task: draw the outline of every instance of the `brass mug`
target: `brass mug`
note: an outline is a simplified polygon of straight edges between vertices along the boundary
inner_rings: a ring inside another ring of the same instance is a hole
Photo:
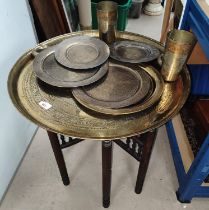
[[[99,38],[108,44],[110,44],[114,42],[116,38],[117,17],[117,11],[118,5],[116,2],[110,1],[102,1],[97,4],[97,15],[99,34]]]
[[[167,38],[166,42],[164,55],[162,59],[162,64],[161,73],[165,81],[171,82],[177,80],[178,76],[186,63],[197,41],[195,37],[191,32],[183,30],[179,30],[175,29],[167,33]]]

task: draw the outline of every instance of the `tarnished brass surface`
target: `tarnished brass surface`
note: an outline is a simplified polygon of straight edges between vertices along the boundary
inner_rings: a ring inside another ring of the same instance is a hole
[[[116,32],[118,13],[118,5],[116,2],[110,1],[101,1],[97,3],[97,18],[98,22],[99,38],[108,44],[109,44],[113,43],[116,39]]]
[[[124,115],[136,113],[140,111],[142,111],[152,106],[157,102],[159,101],[164,91],[164,82],[159,72],[151,66],[147,66],[145,67],[137,65],[132,65],[132,68],[136,71],[141,71],[142,69],[146,72],[147,72],[151,79],[150,89],[148,94],[144,100],[140,103],[131,106],[118,109],[105,108],[100,106],[96,106],[93,104],[81,99],[80,97],[73,93],[73,94],[77,101],[87,108],[100,113],[117,116],[118,115]]]
[[[97,67],[105,62],[108,58],[110,53],[108,45],[102,41],[97,38],[86,36],[77,36],[75,37],[69,37],[71,38],[65,40],[56,46],[55,51],[55,57],[58,62],[63,65],[69,68],[82,70],[83,69],[89,69]]]
[[[197,41],[195,37],[192,32],[181,30],[173,29],[175,30],[170,31],[167,36],[165,49],[165,53],[162,60],[163,60],[162,66],[161,73],[165,81],[171,81],[169,82],[175,81],[178,77],[179,74],[183,67],[186,63]]]
[[[136,71],[133,69],[123,65],[118,64],[113,62],[109,62],[109,69],[107,74],[100,80],[90,85],[83,87],[74,88],[72,92],[73,96],[79,101],[83,101],[91,106],[98,106],[108,108],[120,108],[129,106],[135,104],[145,98],[149,91],[150,87],[150,83],[151,83],[149,75],[144,71],[140,69],[142,71]]]
[[[190,88],[190,77],[187,68],[184,68],[178,80],[171,84],[166,82],[162,98],[154,107],[143,112],[133,114],[125,116],[107,116],[96,114],[82,108],[75,102],[68,89],[52,88],[38,81],[38,82],[32,69],[32,65],[34,58],[31,53],[32,49],[23,55],[16,63],[10,73],[8,81],[8,88],[10,96],[14,104],[21,113],[31,121],[44,128],[54,132],[76,137],[99,140],[111,140],[123,137],[131,136],[145,132],[161,126],[174,116],[181,108],[185,102],[188,96]],[[126,32],[117,33],[118,39],[134,40],[147,43],[157,47],[162,53],[163,47],[156,41],[140,35]],[[82,31],[64,35],[48,40],[41,44],[53,45],[71,36],[84,34],[91,36],[98,36],[98,31]]]
[[[156,48],[147,44],[138,42],[130,41],[115,41],[110,47],[110,56],[115,59],[119,61],[131,63],[138,63],[151,61],[157,58],[160,54],[159,50]]]
[[[33,64],[33,69],[35,72],[37,77],[48,84],[58,87],[76,87],[81,86],[88,85],[98,80],[106,74],[108,70],[108,62],[107,62],[101,66],[92,69],[84,70],[78,70],[70,69],[58,63],[55,58],[54,54],[56,47],[57,46],[52,46],[45,49],[36,55]]]

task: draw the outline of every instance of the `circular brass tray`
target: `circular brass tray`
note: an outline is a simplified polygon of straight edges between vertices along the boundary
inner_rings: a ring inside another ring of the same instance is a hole
[[[108,72],[105,77],[98,81],[88,86],[75,88],[72,91],[73,96],[79,101],[84,101],[84,106],[88,107],[88,103],[90,106],[98,106],[106,108],[120,108],[129,106],[134,104],[145,98],[149,91],[150,85],[150,79],[148,74],[142,70],[140,71],[136,71],[129,67],[111,62],[109,62],[109,68]]]
[[[155,47],[145,43],[133,41],[115,41],[110,47],[110,56],[115,59],[119,61],[131,63],[138,63],[151,61],[159,57],[160,53],[158,49]]]
[[[65,67],[58,63],[55,59],[54,53],[57,46],[53,46],[46,49],[45,49],[37,55],[35,57],[33,64],[33,68],[35,72],[37,77],[48,84],[58,87],[75,87],[88,85],[98,80],[106,74],[108,70],[108,62],[103,65],[93,69],[89,70],[75,70]]]
[[[123,137],[133,136],[156,128],[164,124],[176,114],[177,114],[187,99],[190,89],[190,77],[187,68],[185,67],[177,81],[173,83],[165,83],[164,90],[161,99],[157,104],[146,111],[129,115],[119,116],[109,116],[99,115],[84,109],[79,106],[70,94],[69,89],[52,88],[37,81],[35,74],[32,69],[33,62],[34,58],[32,54],[32,49],[23,55],[15,64],[10,73],[8,80],[8,88],[10,96],[14,104],[21,113],[31,121],[44,128],[54,132],[76,137],[99,140],[117,139]],[[147,43],[157,47],[162,53],[164,49],[162,45],[156,41],[140,35],[126,32],[117,32],[117,38],[123,40],[133,40]],[[63,40],[72,36],[85,34],[86,35],[98,37],[98,31],[81,31],[56,37],[43,43],[49,46],[51,46],[61,42]]]
[[[105,114],[112,115],[124,115],[136,113],[144,110],[152,106],[158,101],[159,101],[164,89],[164,82],[160,74],[154,67],[150,66],[142,66],[136,65],[131,67],[137,71],[145,71],[150,77],[151,82],[150,86],[150,90],[149,92],[142,102],[137,103],[131,106],[118,109],[106,108],[101,106],[97,106],[92,103],[90,103],[81,97],[80,98],[81,89],[76,89],[72,91],[73,96],[75,97],[78,102],[89,109],[93,110],[93,111]]]
[[[100,40],[97,38],[86,36],[76,36],[74,37],[70,37],[62,42],[58,45],[56,46],[55,53],[55,57],[58,62],[63,65],[69,68],[78,69],[88,69],[96,67],[104,63],[108,58],[110,53],[108,45],[104,42]]]

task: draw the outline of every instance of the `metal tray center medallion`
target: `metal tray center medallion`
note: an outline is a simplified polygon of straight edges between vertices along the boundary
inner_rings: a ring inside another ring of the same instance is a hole
[[[108,74],[104,79],[99,85],[96,85],[96,88],[92,88],[93,85],[90,87],[85,88],[86,92],[89,96],[98,100],[104,101],[115,102],[124,100],[129,98],[136,94],[136,93],[141,86],[141,78],[136,76],[133,72],[133,74],[125,68],[121,69],[121,67],[115,67],[111,66],[110,65]],[[97,94],[100,93],[102,94]]]
[[[119,56],[125,58],[123,59],[138,60],[142,58],[145,57],[150,53],[147,53],[147,50],[143,48],[136,47],[132,47],[126,46],[128,47],[122,46],[121,46],[116,49],[116,52]]]
[[[71,46],[66,50],[66,56],[69,60],[70,62],[80,64],[78,63],[83,64],[88,63],[94,61],[98,58],[99,54],[99,53],[98,49],[94,46],[93,45],[81,44],[75,44]]]
[[[145,43],[133,41],[117,41],[113,43],[110,48],[111,49],[111,53],[110,55],[113,59],[124,62],[131,63],[135,63],[148,62],[153,60],[157,58],[160,54],[159,50],[155,47],[151,45]]]

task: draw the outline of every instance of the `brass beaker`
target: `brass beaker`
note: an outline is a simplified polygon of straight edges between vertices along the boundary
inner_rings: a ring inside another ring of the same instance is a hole
[[[99,34],[99,38],[108,44],[110,44],[114,42],[116,38],[117,17],[117,11],[118,5],[116,2],[110,1],[102,1],[97,4],[97,15]]]
[[[162,66],[161,73],[165,81],[171,82],[177,80],[179,74],[183,68],[183,67],[186,63],[197,41],[195,37],[191,32],[183,30],[180,30],[174,29],[167,34],[167,38],[166,42],[164,55],[162,61]]]

